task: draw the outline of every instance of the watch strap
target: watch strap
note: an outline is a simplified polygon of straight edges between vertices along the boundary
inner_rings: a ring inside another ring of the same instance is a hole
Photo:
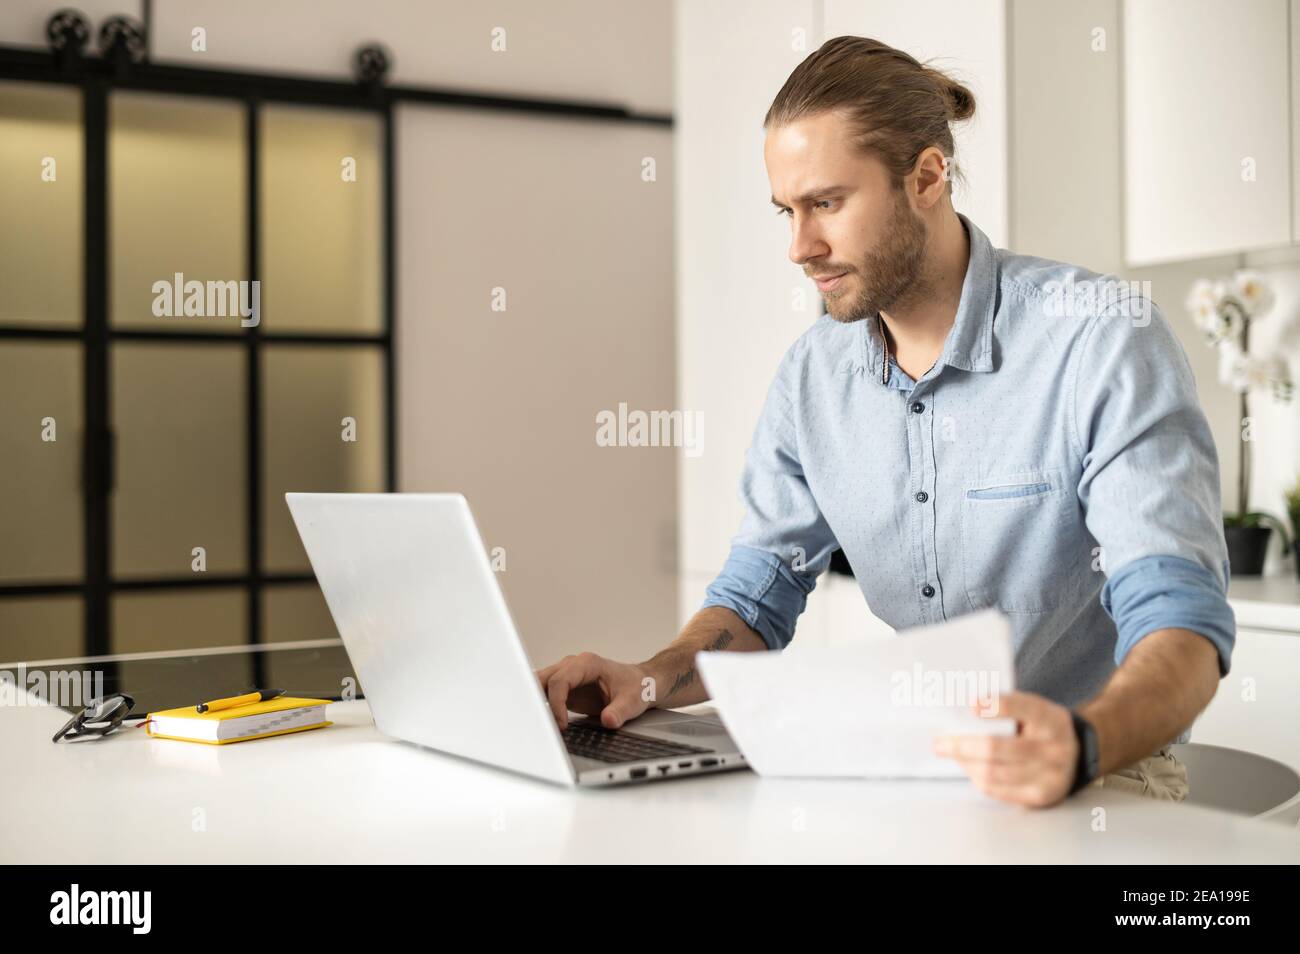
[[[1071,716],[1078,745],[1078,753],[1075,770],[1075,776],[1068,794],[1072,795],[1093,782],[1099,776],[1096,751],[1097,741],[1094,726],[1072,709]]]

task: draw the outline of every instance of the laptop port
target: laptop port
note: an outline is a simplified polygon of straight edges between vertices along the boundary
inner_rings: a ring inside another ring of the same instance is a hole
[[[629,773],[631,779],[640,779],[645,778],[648,772],[647,768],[643,767],[638,768],[632,768]]]
[[[687,761],[678,763],[678,769],[687,769],[693,766],[693,762]]]
[[[712,758],[703,758],[698,761],[701,768],[715,767],[718,763],[717,760]]]

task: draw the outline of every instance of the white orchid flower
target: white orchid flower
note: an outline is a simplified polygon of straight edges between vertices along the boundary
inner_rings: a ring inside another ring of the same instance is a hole
[[[1293,388],[1288,366],[1285,361],[1276,356],[1259,357],[1244,354],[1234,344],[1221,347],[1220,364],[1220,381],[1238,393],[1245,393],[1251,390],[1267,388],[1271,390],[1275,399],[1283,401],[1290,400]]]
[[[1231,288],[1231,292],[1242,304],[1250,316],[1255,317],[1267,312],[1273,302],[1272,290],[1258,271],[1250,270],[1239,270],[1234,276]]]
[[[1229,304],[1209,310],[1205,315],[1203,321],[1198,315],[1198,321],[1210,344],[1222,344],[1226,342],[1235,342],[1243,329],[1243,317],[1239,309]]]

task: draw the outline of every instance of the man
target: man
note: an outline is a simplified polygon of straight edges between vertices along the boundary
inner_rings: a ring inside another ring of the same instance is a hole
[[[1012,620],[1019,691],[998,697],[998,713],[1018,720],[1018,735],[936,739],[936,752],[955,758],[982,792],[1025,806],[1049,806],[1091,782],[1176,801],[1187,794],[1186,770],[1170,754],[1227,673],[1234,639],[1216,453],[1182,347],[1149,299],[1085,269],[999,250],[951,204],[952,122],[970,118],[976,106],[970,91],[904,53],[864,37],[828,40],[793,72],[766,115],[765,158],[774,204],[791,219],[790,258],[818,283],[828,311],[794,343],[778,368],[746,459],[741,491],[747,515],[703,606],[666,650],[635,666],[583,652],[538,672],[560,725],[570,710],[597,715],[613,729],[653,705],[679,707],[706,699],[692,660],[699,650],[772,651],[788,645],[807,596],[837,548],[843,549],[872,612],[898,630],[993,606]],[[652,703],[641,698],[647,677],[657,689]]]

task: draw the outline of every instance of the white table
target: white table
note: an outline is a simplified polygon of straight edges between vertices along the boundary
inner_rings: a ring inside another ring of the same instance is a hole
[[[1097,789],[1048,810],[1027,810],[989,799],[964,780],[939,782],[763,779],[744,771],[603,790],[568,790],[384,738],[373,728],[366,702],[331,703],[331,728],[221,747],[150,738],[136,729],[100,741],[54,745],[49,739],[67,714],[52,708],[0,708],[0,743],[8,768],[0,794],[0,863],[320,862],[805,862],[1300,863],[1300,834],[1275,824]]]

